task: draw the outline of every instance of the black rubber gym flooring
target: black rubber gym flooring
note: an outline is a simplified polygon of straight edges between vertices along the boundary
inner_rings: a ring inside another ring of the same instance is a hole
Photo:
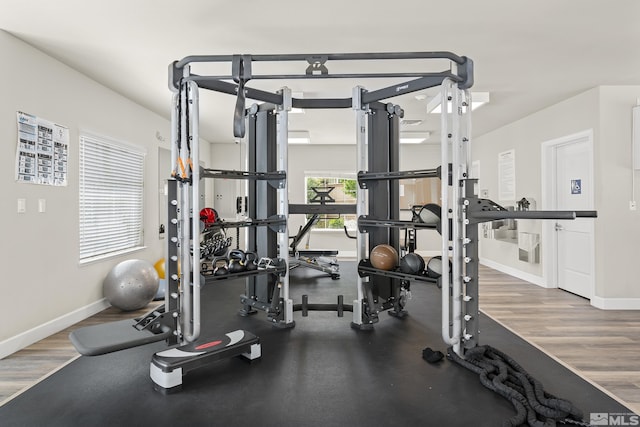
[[[239,358],[224,360],[185,375],[182,391],[167,396],[154,391],[149,375],[149,364],[153,353],[166,347],[163,342],[101,356],[81,357],[0,408],[0,426],[250,426],[255,427],[288,426],[499,426],[516,413],[510,403],[482,386],[477,375],[445,359],[434,366],[421,359],[422,349],[428,346],[445,353],[446,349],[440,337],[440,293],[434,285],[416,283],[412,289],[412,297],[407,306],[410,316],[400,320],[383,313],[374,331],[357,331],[350,328],[351,312],[340,318],[330,312],[310,312],[307,318],[295,313],[296,327],[288,330],[274,329],[263,312],[244,319],[237,315],[240,294],[244,292],[244,281],[235,280],[209,285],[203,289],[203,336],[217,336],[236,329],[245,329],[259,336],[262,344],[262,359],[251,363]],[[512,356],[531,374],[543,383],[546,391],[571,401],[583,411],[588,422],[590,413],[626,413],[630,411],[498,324],[483,315],[481,343],[490,345]],[[355,265],[344,261],[341,265],[341,280],[334,281],[317,271],[299,268],[291,273],[293,303],[299,303],[302,294],[309,294],[309,303],[335,303],[337,294],[344,294],[346,304],[355,298]]]

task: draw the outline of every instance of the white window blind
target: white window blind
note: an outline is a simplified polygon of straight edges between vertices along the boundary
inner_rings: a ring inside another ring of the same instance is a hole
[[[80,134],[79,225],[80,261],[88,261],[94,258],[112,255],[143,246],[143,216],[144,158],[146,153],[142,150],[92,135]]]

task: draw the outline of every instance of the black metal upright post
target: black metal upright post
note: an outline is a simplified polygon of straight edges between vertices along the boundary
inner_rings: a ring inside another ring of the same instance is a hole
[[[253,172],[275,172],[277,168],[276,114],[272,111],[260,111],[248,116],[248,171]],[[277,214],[277,190],[264,180],[248,181],[247,213],[251,219],[265,219]],[[248,227],[247,232],[248,240],[246,250],[256,252],[261,257],[278,258],[277,233],[268,227]],[[264,304],[269,304],[277,280],[271,275],[262,275],[247,278],[247,284],[246,295]],[[250,306],[245,306],[244,311],[248,313],[253,311]]]
[[[371,111],[368,117],[368,171],[385,173],[399,170],[399,111],[390,104],[376,104],[371,105]],[[395,180],[372,181],[369,185],[369,200],[368,213],[370,217],[381,219],[399,220],[399,182]],[[379,298],[388,301],[396,297],[399,290],[400,280],[382,276],[372,276],[369,285],[373,294],[374,301],[369,301],[369,304],[380,303]],[[379,244],[388,244],[399,250],[399,230],[395,228],[377,227],[369,231],[369,251]]]

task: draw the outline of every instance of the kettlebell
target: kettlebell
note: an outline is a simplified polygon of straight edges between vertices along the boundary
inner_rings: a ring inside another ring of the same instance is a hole
[[[230,261],[229,262],[228,269],[229,273],[237,273],[245,271],[245,253],[240,249],[234,249],[229,252],[228,256]]]
[[[213,259],[212,265],[214,269],[214,276],[221,276],[229,274],[228,265],[229,260],[225,257],[217,257]]]
[[[258,266],[257,264],[258,260],[258,258],[257,253],[253,252],[245,252],[245,269],[248,271],[253,271],[257,270]]]

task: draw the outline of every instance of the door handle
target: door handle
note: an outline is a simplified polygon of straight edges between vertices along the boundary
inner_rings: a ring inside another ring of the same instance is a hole
[[[561,231],[565,228],[563,226],[558,223],[556,223],[555,226],[555,230],[557,231]]]

